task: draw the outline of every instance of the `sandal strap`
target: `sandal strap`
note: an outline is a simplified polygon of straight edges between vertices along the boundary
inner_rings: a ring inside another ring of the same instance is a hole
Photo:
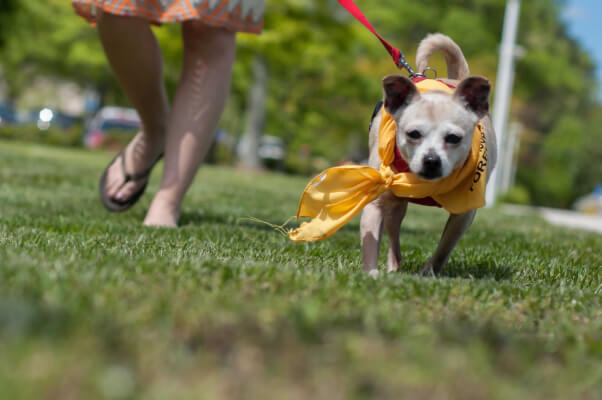
[[[148,178],[154,167],[159,160],[163,157],[163,153],[159,154],[159,155],[147,169],[139,173],[134,174],[130,174],[126,172],[125,159],[125,149],[120,153],[121,160],[121,164],[122,172],[125,178],[124,184],[131,181],[138,181],[143,180]]]

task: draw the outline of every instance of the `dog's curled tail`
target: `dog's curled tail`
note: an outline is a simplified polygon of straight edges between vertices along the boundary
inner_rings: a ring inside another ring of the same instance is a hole
[[[469,77],[469,70],[467,62],[459,46],[449,37],[440,33],[429,34],[429,35],[421,41],[418,47],[416,55],[416,64],[419,72],[421,73],[427,68],[429,58],[435,51],[440,51],[444,54],[447,64],[448,78],[460,80]]]

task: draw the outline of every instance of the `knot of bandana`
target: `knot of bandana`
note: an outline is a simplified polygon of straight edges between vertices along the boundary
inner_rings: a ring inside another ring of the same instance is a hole
[[[388,166],[381,166],[380,171],[381,174],[384,180],[384,185],[386,189],[390,189],[394,182],[395,176],[395,172]]]

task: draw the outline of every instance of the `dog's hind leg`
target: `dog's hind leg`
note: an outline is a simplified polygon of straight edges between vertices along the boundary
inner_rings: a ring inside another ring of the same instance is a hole
[[[472,210],[461,214],[450,214],[439,243],[433,255],[420,272],[421,275],[436,275],[440,272],[447,262],[453,250],[460,239],[472,223],[476,214],[476,210]]]
[[[407,200],[395,199],[392,201],[387,203],[384,210],[384,225],[389,239],[388,262],[387,272],[398,271],[402,258],[399,239],[400,235],[401,224],[405,216],[407,210],[408,204]]]
[[[378,258],[380,245],[383,229],[383,210],[380,203],[380,198],[366,205],[362,213],[360,224],[361,241],[363,264],[363,270],[372,274],[378,274]]]

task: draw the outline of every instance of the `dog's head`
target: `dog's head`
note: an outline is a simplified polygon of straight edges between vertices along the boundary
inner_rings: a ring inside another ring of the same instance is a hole
[[[412,81],[400,75],[391,75],[383,78],[384,99],[385,108],[395,118],[397,125],[397,145],[401,154],[414,174],[425,180],[435,181],[447,177],[453,170],[462,166],[470,153],[473,134],[476,124],[490,110],[488,101],[491,85],[487,79],[480,77],[469,77],[459,83],[453,95],[444,92],[432,91],[420,93]]]

